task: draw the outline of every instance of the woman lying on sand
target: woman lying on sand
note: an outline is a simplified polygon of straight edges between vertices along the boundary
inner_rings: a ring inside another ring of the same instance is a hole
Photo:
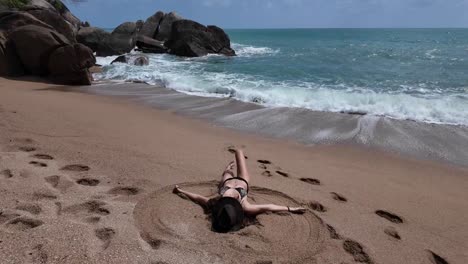
[[[212,199],[200,195],[182,190],[177,185],[174,189],[174,193],[179,194],[183,194],[193,201],[201,205],[210,211],[212,216],[212,226],[215,231],[220,232],[226,232],[239,230],[242,226],[244,219],[244,214],[252,216],[267,212],[288,212],[302,214],[307,209],[300,207],[293,207],[270,204],[259,205],[251,204],[247,198],[249,190],[249,185],[250,177],[246,167],[245,158],[243,151],[236,149],[235,155],[237,166],[237,178],[232,171],[234,167],[234,161],[228,165],[223,173],[219,188],[218,195]]]

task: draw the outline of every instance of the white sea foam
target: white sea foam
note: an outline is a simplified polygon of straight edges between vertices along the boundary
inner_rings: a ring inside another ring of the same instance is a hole
[[[210,72],[203,70],[207,63],[201,59],[183,59],[168,55],[162,55],[150,54],[150,65],[141,67],[123,64],[108,65],[115,57],[98,58],[98,63],[104,65],[103,73],[94,75],[97,80],[107,79],[120,80],[138,80],[153,84],[163,83],[167,88],[190,94],[215,97],[232,97],[242,101],[251,102],[257,102],[269,107],[290,107],[305,108],[318,111],[329,111],[334,112],[349,111],[364,112],[375,115],[380,115],[398,119],[406,119],[434,123],[455,124],[468,125],[468,111],[466,94],[461,91],[457,93],[446,94],[421,87],[403,86],[399,92],[377,92],[371,87],[348,87],[344,84],[332,85],[321,85],[309,82],[292,81],[274,82],[261,79],[254,75],[219,72]]]
[[[232,47],[236,52],[237,56],[244,57],[249,57],[267,55],[273,55],[278,53],[281,51],[278,49],[274,49],[267,47],[258,47],[252,46],[236,43],[232,43]]]

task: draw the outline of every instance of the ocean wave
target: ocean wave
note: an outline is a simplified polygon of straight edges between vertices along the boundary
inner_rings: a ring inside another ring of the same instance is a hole
[[[237,56],[244,57],[249,57],[267,55],[273,55],[278,53],[281,51],[278,49],[274,49],[267,47],[259,47],[247,45],[236,43],[232,43],[232,47],[236,52]]]
[[[304,108],[319,111],[342,112],[359,112],[399,119],[407,119],[432,123],[468,125],[468,120],[465,95],[461,92],[449,94],[438,93],[424,87],[405,85],[401,87],[400,91],[386,92],[377,92],[369,87],[357,87],[344,84],[327,85],[300,81],[287,81],[277,82],[261,79],[256,76],[248,74],[217,72],[209,72],[205,70],[207,62],[182,59],[173,56],[150,54],[150,65],[142,67],[124,64],[117,64],[109,65],[114,57],[98,58],[98,62],[105,66],[103,72],[94,76],[98,80],[108,79],[115,80],[137,80],[153,84],[159,84],[163,83],[165,87],[189,94],[202,96],[217,97],[230,97],[242,101],[259,103],[267,107],[285,107]]]

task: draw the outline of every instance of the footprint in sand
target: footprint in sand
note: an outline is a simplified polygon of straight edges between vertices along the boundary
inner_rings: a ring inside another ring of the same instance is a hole
[[[36,161],[32,161],[28,163],[36,167],[45,167],[49,166],[45,163]]]
[[[362,245],[355,241],[350,239],[348,239],[343,242],[343,247],[345,251],[352,255],[355,261],[358,262],[366,263],[370,264],[373,263],[373,262],[369,256],[364,250],[362,246]]]
[[[85,220],[85,222],[92,224],[94,224],[98,223],[101,219],[100,217],[96,216],[90,216],[92,217],[87,217]]]
[[[99,228],[95,230],[95,234],[97,238],[101,240],[104,244],[103,245],[104,250],[107,249],[110,244],[112,239],[115,235],[116,233],[114,229],[110,228]]]
[[[260,164],[259,167],[260,168],[264,170],[268,169],[266,168],[268,167],[264,164]]]
[[[32,214],[37,215],[41,213],[42,211],[42,209],[39,205],[35,204],[21,204],[17,206],[16,205],[15,209],[31,213]]]
[[[387,211],[382,210],[378,210],[374,212],[379,216],[386,219],[387,220],[391,222],[396,223],[398,224],[403,223],[403,219],[397,215],[389,212]]]
[[[54,200],[58,198],[56,195],[49,191],[45,191],[46,190],[42,191],[37,191],[33,193],[33,198],[36,200]]]
[[[151,246],[151,248],[155,250],[159,248],[161,246],[162,242],[160,239],[156,239],[152,237],[148,234],[146,233],[142,233],[141,236],[146,243]]]
[[[87,202],[79,204],[72,205],[62,210],[61,211],[65,213],[76,214],[95,214],[104,216],[110,214],[110,210],[109,210],[103,206],[106,206],[107,204],[101,201],[96,200],[92,200]]]
[[[321,184],[320,180],[312,178],[300,178],[300,181],[308,183],[314,185],[321,185]]]
[[[289,177],[289,174],[285,172],[278,170],[277,169],[276,173],[284,177]]]
[[[315,201],[312,201],[308,203],[308,205],[312,210],[320,212],[326,212],[327,210],[327,208],[320,203]]]
[[[90,169],[90,167],[85,165],[77,164],[70,164],[72,165],[67,165],[61,168],[60,170],[76,172],[82,172],[89,171]]]
[[[18,217],[21,215],[14,213],[10,213],[2,211],[0,211],[0,224],[2,224],[9,221],[10,220]]]
[[[21,231],[27,231],[27,230],[35,228],[42,225],[43,221],[31,218],[25,217],[20,217],[14,219],[7,223],[7,227],[14,230]]]
[[[268,177],[272,177],[273,176],[271,172],[268,170],[267,170],[263,172],[262,175]]]
[[[46,160],[51,160],[55,159],[51,156],[46,154],[36,154],[32,156],[34,158]]]
[[[333,199],[341,202],[347,202],[347,198],[346,198],[343,196],[335,192],[331,192],[330,194],[331,194]]]
[[[401,238],[397,231],[394,227],[388,227],[384,229],[384,233],[397,240],[401,240]]]
[[[39,244],[35,246],[28,254],[31,258],[31,262],[34,263],[44,264],[47,263],[48,259],[48,255],[44,249],[42,244]]]
[[[272,164],[272,162],[268,160],[257,160],[257,162],[261,164],[268,165]]]
[[[430,261],[434,264],[448,264],[448,261],[446,260],[442,257],[430,250],[426,250],[428,253]]]
[[[229,146],[226,150],[232,154],[235,154],[236,152],[236,147],[234,146]],[[247,160],[249,158],[246,156],[243,157]],[[244,145],[243,147],[245,147]]]
[[[341,236],[337,233],[336,229],[332,226],[327,224],[328,225],[326,225],[330,235],[330,238],[337,240],[341,239]]]
[[[97,186],[100,182],[99,180],[91,178],[83,178],[78,180],[75,182],[81,185],[88,186]]]
[[[140,189],[133,187],[115,187],[108,191],[109,194],[119,195],[130,196],[136,195],[140,193],[141,191]]]
[[[10,169],[7,169],[0,171],[0,175],[1,175],[6,178],[12,178],[13,176],[13,174],[11,170]]]
[[[18,150],[25,152],[31,152],[36,151],[36,148],[35,147],[27,146],[22,146],[18,148],[20,149]]]
[[[57,175],[53,175],[44,178],[46,182],[50,184],[52,187],[57,189],[63,192],[73,186],[73,182],[70,181],[65,178],[65,177]]]

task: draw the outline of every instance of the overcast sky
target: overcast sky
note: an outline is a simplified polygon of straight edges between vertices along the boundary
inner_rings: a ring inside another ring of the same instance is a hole
[[[159,10],[167,12],[174,11],[186,18],[192,19],[204,24],[214,24],[224,28],[296,28],[363,27],[468,27],[468,0],[87,0],[89,1],[77,4],[68,3],[69,9],[82,20],[86,20],[95,26],[112,28],[125,21],[135,21],[139,19],[145,19]]]

